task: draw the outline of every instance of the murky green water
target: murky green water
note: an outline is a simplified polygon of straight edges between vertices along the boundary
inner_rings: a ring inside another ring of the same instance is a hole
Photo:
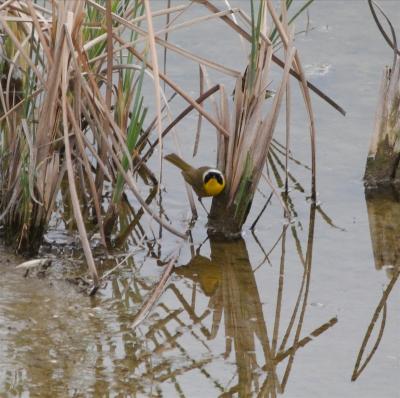
[[[290,398],[315,397],[398,397],[400,389],[400,289],[398,285],[400,249],[400,206],[397,195],[390,192],[379,198],[373,195],[364,196],[362,178],[383,65],[391,62],[391,54],[377,31],[365,3],[356,1],[319,1],[310,11],[311,32],[296,39],[310,79],[347,109],[348,115],[345,119],[313,96],[318,132],[318,188],[321,208],[314,209],[292,182],[291,199],[298,218],[286,226],[279,203],[274,198],[253,233],[247,230],[242,241],[226,244],[207,240],[204,226],[206,218],[203,212],[193,231],[194,247],[183,246],[165,231],[161,241],[148,241],[144,248],[111,273],[102,289],[92,298],[81,292],[82,288],[65,279],[80,274],[82,264],[75,260],[66,268],[64,261],[70,251],[61,249],[51,254],[54,260],[44,278],[32,271],[27,277],[14,266],[23,260],[0,250],[0,397],[258,397],[282,395]],[[218,46],[210,50],[218,62],[239,58],[241,48],[237,37],[223,34],[224,26],[210,22],[197,32],[177,34],[171,39],[196,51],[219,36],[225,51]],[[132,326],[136,315],[162,274],[164,266],[179,249],[180,256],[163,294],[146,319],[136,329]],[[163,193],[163,206],[177,227],[185,228],[190,217],[183,185],[175,184],[176,190]],[[293,145],[295,157],[308,163],[308,133],[302,108],[294,107]],[[184,148],[192,149],[191,132],[198,121],[194,115],[181,124],[179,131]],[[186,88],[195,81],[182,63],[175,69],[172,54],[170,74]],[[290,169],[308,192],[310,182],[307,170],[293,163]],[[207,150],[215,133],[210,129],[200,147],[201,157],[212,161],[216,154]],[[394,22],[400,20],[400,4],[386,1],[382,2]],[[267,200],[260,193],[249,217],[249,226]],[[171,168],[166,173],[165,186],[171,186],[180,175]],[[117,261],[98,258],[102,271],[111,269]],[[149,237],[158,235],[158,227],[152,222]],[[300,95],[293,84],[294,99],[299,103]],[[172,138],[166,145],[166,152],[174,148]],[[268,187],[261,187],[262,193],[269,195]],[[143,219],[145,230],[149,220]]]

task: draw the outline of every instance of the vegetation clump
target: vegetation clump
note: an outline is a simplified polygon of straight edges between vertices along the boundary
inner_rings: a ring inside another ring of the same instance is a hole
[[[89,269],[95,285],[99,280],[91,248],[91,236],[98,235],[105,250],[122,245],[132,235],[136,244],[149,240],[139,220],[146,213],[164,229],[185,240],[189,233],[176,229],[162,210],[151,205],[154,198],[160,197],[161,164],[165,137],[194,109],[217,130],[217,166],[225,175],[226,186],[222,194],[214,197],[209,216],[210,232],[228,238],[237,237],[241,231],[260,181],[271,183],[264,170],[274,147],[274,132],[283,102],[286,107],[286,141],[280,150],[285,155],[286,187],[288,178],[287,163],[290,156],[290,75],[299,81],[309,119],[312,160],[312,196],[315,200],[315,128],[309,90],[314,91],[338,109],[337,105],[306,80],[299,55],[293,44],[294,36],[291,22],[311,4],[312,0],[305,1],[290,18],[288,12],[293,0],[282,1],[278,12],[270,0],[250,3],[251,15],[239,8],[218,9],[212,2],[205,0],[153,10],[150,0],[85,0],[49,2],[26,0],[10,0],[0,5],[1,55],[0,116],[0,220],[8,240],[20,252],[32,254],[37,251],[49,226],[62,224],[65,229],[78,232]],[[236,34],[251,44],[246,72],[241,73],[174,44],[168,38],[169,33],[212,19],[221,20]],[[167,74],[167,51],[193,61],[200,70],[200,95],[194,99]],[[207,67],[231,77],[235,82],[232,107],[222,84],[209,84]],[[193,3],[209,13],[176,23]],[[188,104],[177,117],[172,115],[169,104],[178,95]],[[282,72],[274,94],[270,89],[272,65],[277,65]],[[149,169],[148,159],[158,153],[159,172]],[[156,32],[154,20],[167,17],[166,27]],[[215,114],[205,110],[202,103],[209,99],[215,104]],[[143,85],[150,83],[153,90],[150,96],[143,96]],[[159,63],[158,48],[164,50],[164,66]],[[199,129],[194,137],[196,155],[200,134]],[[195,208],[192,193],[187,190],[194,214]],[[276,54],[282,46],[283,60]],[[169,99],[166,95],[166,85],[172,93]]]
[[[373,1],[369,0],[370,9],[377,25],[383,36],[389,45],[393,50],[393,62],[391,67],[386,65],[382,78],[378,99],[378,104],[376,112],[374,129],[370,144],[364,178],[367,188],[375,188],[381,186],[386,186],[391,184],[400,185],[400,77],[400,51],[397,47],[397,42],[394,29],[389,19],[380,7]],[[389,37],[383,28],[379,20],[375,9],[379,10],[386,20],[390,27],[392,38]]]

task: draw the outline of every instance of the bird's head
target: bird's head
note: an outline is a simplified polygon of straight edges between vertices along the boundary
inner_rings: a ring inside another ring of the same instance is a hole
[[[225,186],[225,178],[222,172],[217,169],[207,169],[203,174],[203,187],[208,196],[216,196],[220,194],[223,190]]]

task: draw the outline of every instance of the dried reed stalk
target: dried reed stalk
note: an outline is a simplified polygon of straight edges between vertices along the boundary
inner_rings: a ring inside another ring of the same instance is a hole
[[[400,100],[400,58],[397,54],[394,68],[386,67],[383,73],[379,95],[377,111],[376,112],[374,130],[371,141],[365,171],[364,179],[367,186],[372,187],[383,184],[394,183],[400,183],[399,165],[400,157],[400,110],[399,106]]]
[[[134,150],[141,132],[146,112],[140,90],[144,73],[135,73],[130,67],[119,69],[118,91],[114,94],[113,83],[119,54],[113,48],[114,32],[121,31],[124,24],[113,24],[115,1],[108,0],[104,9],[89,8],[87,0],[65,1],[50,4],[50,11],[39,7],[30,0],[22,1],[12,0],[2,5],[0,12],[0,30],[4,35],[3,49],[0,67],[4,75],[0,87],[0,128],[1,132],[0,173],[0,219],[5,227],[9,241],[17,242],[16,247],[19,251],[32,253],[37,250],[55,209],[56,199],[67,194],[66,201],[72,204],[74,223],[78,229],[90,272],[96,286],[98,278],[88,236],[87,229],[98,229],[105,246],[117,222],[118,212],[110,211],[118,200],[127,200],[126,192],[130,191],[149,214],[169,231],[184,239],[187,235],[177,230],[154,212],[143,197],[133,177],[135,155],[140,160],[139,153]],[[118,17],[133,26],[133,21],[151,20],[152,14],[148,2],[146,7],[136,0],[136,7],[126,4],[119,8]],[[154,31],[143,34],[144,39],[149,41],[153,56],[153,69],[155,64]],[[104,219],[108,213],[114,217],[111,229],[104,229]],[[105,203],[103,196],[109,190],[114,191],[115,202]],[[181,6],[155,13],[159,15],[177,12],[186,8]],[[70,192],[64,191],[60,197],[60,188],[67,177]],[[149,172],[144,163],[137,171],[141,174]],[[146,8],[148,15],[138,15],[134,13],[144,12]],[[156,93],[159,85],[156,74]],[[94,221],[93,225],[88,219],[88,214]],[[139,62],[131,57],[130,63]],[[161,108],[157,118],[161,121]],[[102,89],[105,85],[105,97]]]
[[[209,232],[228,238],[234,238],[239,236],[243,225],[246,219],[267,158],[274,131],[280,111],[283,97],[287,89],[290,73],[293,67],[303,77],[298,56],[292,42],[293,34],[277,20],[271,4],[267,3],[260,3],[257,27],[253,15],[252,51],[249,64],[244,75],[237,80],[233,99],[234,105],[232,114],[230,114],[226,96],[221,95],[221,104],[219,108],[220,122],[230,133],[228,138],[218,136],[218,168],[224,172],[227,180],[227,186],[223,193],[213,199],[209,220]],[[265,92],[268,82],[272,61],[273,50],[272,43],[267,39],[268,35],[266,22],[268,17],[269,10],[277,27],[286,51],[285,62],[280,84],[267,112],[265,113],[266,96]]]
[[[399,184],[400,180],[399,170],[400,156],[400,54],[397,44],[396,34],[390,20],[381,7],[373,1],[369,0],[368,3],[372,14],[377,25],[385,40],[393,50],[393,63],[391,67],[386,67],[382,77],[377,109],[375,117],[375,124],[367,159],[364,180],[367,187],[375,187],[381,185],[387,185],[392,183]],[[392,38],[386,33],[377,16],[376,10],[377,8],[388,24],[390,28]]]

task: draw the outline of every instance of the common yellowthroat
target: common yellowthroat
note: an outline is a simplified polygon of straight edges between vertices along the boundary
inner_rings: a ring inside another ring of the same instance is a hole
[[[190,184],[197,195],[200,199],[204,197],[217,196],[222,192],[225,186],[225,178],[222,172],[214,168],[206,166],[195,168],[191,166],[183,160],[178,155],[171,153],[164,158],[180,169],[186,182]]]

